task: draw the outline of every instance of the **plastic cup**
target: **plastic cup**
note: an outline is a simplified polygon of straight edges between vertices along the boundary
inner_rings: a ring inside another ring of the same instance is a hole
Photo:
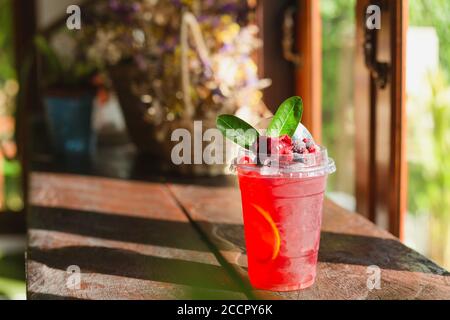
[[[318,151],[312,154],[296,155],[295,163],[261,166],[253,164],[236,164],[241,193],[246,244],[248,260],[248,272],[251,284],[254,288],[275,291],[289,291],[307,288],[313,284],[315,280],[321,228],[323,199],[328,175],[336,170],[333,159],[328,158],[326,149],[321,147]]]

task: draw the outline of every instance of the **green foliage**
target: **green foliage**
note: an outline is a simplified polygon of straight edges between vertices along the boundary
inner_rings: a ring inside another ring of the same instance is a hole
[[[14,66],[12,46],[12,17],[11,0],[0,0],[0,84],[9,79],[14,79],[16,76]]]
[[[271,121],[267,129],[268,136],[277,137],[284,135],[288,135],[292,137],[296,130],[300,122],[303,111],[303,103],[301,98],[296,95],[285,100],[279,107]],[[217,127],[224,136],[244,148],[249,149],[257,139],[259,135],[258,131],[245,121],[233,115],[224,114],[217,117],[216,124]]]
[[[3,86],[7,80],[14,80],[17,76],[14,63],[13,41],[12,18],[12,0],[0,0],[0,90],[2,90]],[[0,250],[0,300],[7,299],[24,298],[26,293],[24,259],[23,253],[11,256],[5,256]],[[17,174],[20,169],[17,165],[9,166],[5,163],[13,163],[4,160],[0,168],[0,175],[5,175],[5,193],[3,196],[7,202],[11,199],[7,190],[12,190],[12,187],[7,176]],[[15,102],[7,103],[7,108],[0,104],[0,116],[13,114],[15,109]],[[0,210],[2,210],[2,203],[0,203]],[[6,137],[0,137],[1,140]]]
[[[323,83],[323,92],[322,97],[324,118],[327,119],[331,118],[337,97],[337,92],[339,77],[338,78],[339,66],[338,68],[340,54],[342,50],[343,42],[343,38],[354,35],[355,11],[356,0],[321,0],[322,31],[322,41],[323,67],[322,77]],[[326,125],[324,135],[330,138],[334,136],[334,127]],[[349,73],[349,78],[353,75]]]
[[[450,122],[450,85],[446,79],[445,75],[441,72],[430,78],[430,82],[432,90],[432,96],[427,106],[432,118],[433,126],[431,138],[428,149],[423,151],[425,154],[424,160],[410,163],[409,166],[409,195],[408,199],[409,210],[414,213],[429,212],[437,217],[450,217],[450,130],[449,126]]]
[[[26,293],[25,274],[25,263],[24,254],[22,253],[7,255],[4,256],[0,250],[0,300],[5,299],[21,299],[25,298]]]
[[[322,61],[323,65],[322,72],[322,101],[323,127],[322,131],[323,135],[323,144],[327,146],[330,155],[337,155],[335,148],[338,137],[337,118],[337,108],[336,104],[339,99],[340,82],[343,75],[339,74],[341,69],[340,65],[345,46],[354,41],[355,29],[355,12],[356,0],[320,0],[322,24]],[[336,180],[337,175],[330,176],[328,186],[329,190],[335,190]],[[348,70],[345,81],[353,82],[353,70]]]
[[[44,59],[44,87],[49,88],[86,87],[91,85],[91,79],[97,70],[94,63],[89,62],[82,56],[76,57],[72,63],[63,63],[63,58],[59,56],[57,52],[49,43],[45,37],[39,35],[35,37],[34,42],[37,49]]]
[[[267,129],[268,135],[274,137],[279,137],[285,135],[292,137],[295,132],[297,127],[301,120],[303,111],[303,103],[301,98],[297,96],[293,96],[285,100],[278,108],[272,120]]]
[[[413,26],[430,26],[435,28],[439,39],[439,57],[441,66],[448,78],[450,75],[450,1],[446,0],[410,0],[409,4],[410,6],[410,11],[409,23]]]
[[[256,129],[255,129],[249,124],[243,120],[233,115],[228,115],[224,114],[217,117],[216,124],[217,127],[226,138],[229,139],[242,147],[247,149],[251,147],[256,140],[259,135]]]
[[[431,116],[433,128],[428,147],[426,151],[426,160],[409,162],[408,207],[410,212],[416,214],[428,212],[437,217],[448,216],[450,212],[450,157],[447,157],[450,153],[450,85],[448,81],[450,74],[450,29],[450,1],[446,0],[410,0],[410,25],[417,26],[426,26],[435,28],[439,41],[439,53],[440,73],[430,76],[430,83],[432,90],[432,97],[427,103],[427,110]],[[418,143],[414,138],[408,142],[412,144]]]

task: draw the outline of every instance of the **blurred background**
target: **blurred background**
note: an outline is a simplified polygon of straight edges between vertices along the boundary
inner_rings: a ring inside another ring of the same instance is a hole
[[[185,128],[192,132],[192,119],[203,120],[207,127],[212,127],[217,113],[235,113],[254,124],[270,114],[284,98],[295,93],[295,53],[302,48],[291,44],[290,38],[302,34],[291,19],[291,8],[295,9],[296,1],[248,1],[146,0],[126,1],[114,0],[78,1],[72,0],[0,0],[0,298],[21,299],[25,297],[25,214],[27,206],[27,171],[32,170],[58,171],[141,179],[145,176],[211,176],[223,174],[225,167],[200,165],[172,167],[169,160],[172,146],[167,140],[174,128]],[[408,195],[403,241],[442,266],[450,269],[450,159],[445,158],[450,152],[450,4],[447,0],[409,0],[409,22],[406,63]],[[319,139],[336,161],[338,171],[329,178],[328,196],[340,205],[352,211],[357,210],[355,179],[357,174],[355,158],[355,92],[356,8],[357,0],[320,0],[322,71],[320,81],[322,88],[320,108],[322,120]],[[75,4],[81,7],[81,29],[68,28],[68,7]]]
[[[25,299],[25,259],[24,255],[25,245],[25,230],[24,203],[22,179],[22,168],[16,142],[17,134],[17,127],[16,123],[17,111],[16,107],[19,93],[18,75],[14,57],[14,44],[12,6],[10,1],[0,0],[0,7],[0,298],[19,299]]]
[[[408,245],[445,267],[450,269],[450,163],[446,156],[450,150],[450,89],[448,80],[450,75],[450,2],[443,0],[409,0],[409,25],[407,37],[406,93],[407,97],[407,134],[408,194],[404,241]],[[328,192],[330,197],[343,206],[351,210],[356,208],[354,179],[355,173],[355,130],[353,94],[355,86],[353,77],[349,76],[353,68],[355,23],[354,8],[356,1],[346,0],[321,0],[321,8],[323,28],[323,75],[323,141],[335,159],[339,169],[330,179]]]

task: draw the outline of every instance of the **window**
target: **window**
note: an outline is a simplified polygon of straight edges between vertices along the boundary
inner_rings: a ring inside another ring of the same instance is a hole
[[[296,93],[303,97],[306,106],[303,121],[317,139],[326,145],[337,162],[337,173],[330,177],[328,196],[343,206],[367,217],[381,227],[402,238],[406,208],[406,167],[405,144],[406,132],[405,89],[405,62],[408,0],[391,1],[377,0],[331,1],[327,0],[315,1],[298,0],[297,5],[297,46],[302,62],[296,67]],[[378,7],[378,17],[380,28],[366,28],[366,21],[374,4]]]
[[[328,182],[328,196],[338,204],[352,211],[356,209],[355,196],[355,153],[355,146],[354,142],[355,136],[353,94],[354,83],[353,78],[354,53],[355,49],[355,0],[321,0],[322,34],[322,112],[323,122],[322,139],[323,145],[327,146],[329,154],[334,158],[338,169],[335,174],[331,175]]]
[[[444,267],[450,268],[450,109],[450,44],[448,40],[450,33],[450,2],[444,1],[410,0],[410,18],[408,34],[407,63],[407,106],[408,128],[407,138],[408,180],[408,208],[406,221],[405,238],[406,243]]]

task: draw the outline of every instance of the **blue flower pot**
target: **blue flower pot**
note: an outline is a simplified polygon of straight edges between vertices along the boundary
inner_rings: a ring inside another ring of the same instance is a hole
[[[55,153],[65,155],[76,155],[89,156],[94,152],[95,140],[92,128],[92,119],[94,95],[90,93],[69,96],[57,95],[50,95],[44,98],[44,102],[50,135]]]

